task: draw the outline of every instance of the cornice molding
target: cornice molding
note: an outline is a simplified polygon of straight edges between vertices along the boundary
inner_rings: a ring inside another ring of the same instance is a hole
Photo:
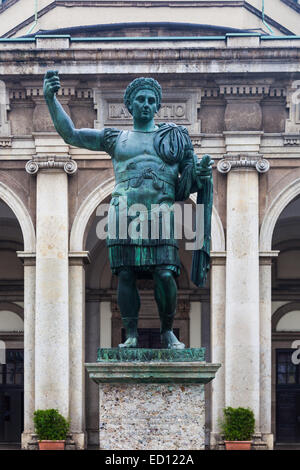
[[[86,42],[84,48],[76,49],[43,49],[39,50],[26,48],[19,50],[15,43],[11,44],[10,49],[1,49],[0,62],[0,73],[4,79],[7,74],[20,77],[20,70],[19,61],[24,62],[24,55],[26,51],[26,62],[31,69],[35,67],[35,74],[44,74],[47,69],[53,67],[53,61],[60,61],[60,70],[62,75],[75,74],[83,74],[88,70],[90,75],[113,73],[111,69],[112,64],[115,70],[115,64],[124,61],[124,74],[133,73],[131,64],[135,64],[136,73],[146,73],[145,64],[147,64],[148,73],[153,73],[150,66],[157,67],[159,63],[162,73],[168,69],[168,73],[191,73],[190,69],[185,67],[186,61],[194,65],[193,73],[199,73],[203,68],[198,68],[199,64],[206,63],[205,70],[207,74],[213,73],[216,77],[227,66],[227,73],[243,71],[245,62],[247,63],[248,73],[255,74],[280,72],[289,75],[298,71],[298,65],[300,61],[300,40],[295,47],[290,47],[283,43],[282,47],[258,47],[251,49],[228,47],[224,41],[224,46],[214,49],[201,47],[201,42],[194,42],[192,48],[184,48],[180,46],[172,48],[165,47],[164,42],[157,41],[154,47],[149,48],[146,42],[143,48],[135,48],[135,43],[127,43],[118,48],[114,42],[107,48],[101,49],[101,42],[99,42],[99,48],[91,47]],[[218,73],[215,69],[215,65],[218,60],[220,69]],[[285,73],[285,65],[289,66]],[[23,73],[25,74],[26,66]]]

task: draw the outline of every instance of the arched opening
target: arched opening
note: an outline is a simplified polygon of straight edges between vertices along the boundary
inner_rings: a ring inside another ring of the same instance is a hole
[[[86,362],[95,362],[98,347],[117,347],[122,340],[124,333],[120,314],[117,302],[117,277],[111,273],[108,257],[108,251],[105,240],[100,240],[97,235],[97,225],[101,219],[94,209],[86,223],[87,233],[85,234],[81,224],[81,235],[86,244],[81,247],[90,253],[91,262],[86,269]],[[210,361],[210,291],[209,280],[204,288],[196,288],[190,280],[190,274],[192,259],[192,251],[185,251],[185,239],[179,241],[179,251],[181,263],[181,274],[176,280],[178,288],[177,311],[174,323],[174,330],[187,347],[206,347],[206,359]],[[139,347],[160,347],[160,323],[153,291],[153,279],[138,279],[137,284],[141,299],[141,306],[139,316]],[[89,445],[96,445],[98,440],[98,387],[89,379],[86,383],[86,422]],[[78,237],[73,236],[73,247],[80,248]],[[101,202],[108,205],[111,195],[107,195]],[[78,234],[77,227],[73,226],[72,232]],[[222,235],[218,234],[218,239],[222,240]],[[213,226],[219,226],[215,221]],[[194,205],[190,199],[189,204]],[[84,217],[84,212],[79,209]]]
[[[300,196],[298,195],[283,209],[275,225],[272,240],[272,249],[280,251],[278,258],[274,262],[272,276],[272,397],[272,422],[277,445],[292,444],[300,446],[300,366],[293,361],[294,345],[295,341],[300,339],[300,242],[299,238],[300,224]]]
[[[24,317],[23,313],[24,303],[24,282],[23,265],[16,252],[24,250],[23,234],[19,223],[13,211],[4,201],[0,199],[0,326],[1,358],[0,369],[0,443],[20,443],[23,429],[24,403]]]

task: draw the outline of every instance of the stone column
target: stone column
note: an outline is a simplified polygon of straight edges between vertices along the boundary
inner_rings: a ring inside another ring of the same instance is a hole
[[[76,171],[76,164],[68,157],[44,157],[37,157],[26,164],[26,171],[31,174],[37,173],[36,246],[36,305],[35,328],[35,409],[57,408],[65,417],[69,417],[69,282],[68,239],[68,184],[67,173],[71,174]]]
[[[197,348],[201,347],[201,331],[202,327],[201,322],[201,312],[202,306],[200,302],[191,302],[190,305],[191,305],[190,310],[190,323],[189,327],[190,341],[190,347],[193,348]]]
[[[70,430],[77,449],[84,449],[86,445],[85,420],[85,372],[84,368],[85,356],[85,265],[90,261],[88,252],[71,252],[69,255],[70,262],[69,269],[69,290],[70,294],[69,305],[70,312],[69,319],[69,334],[70,374],[70,385],[69,414],[71,422]]]
[[[86,329],[85,333],[86,337],[86,361],[94,361],[99,347],[100,341],[100,301],[88,301],[86,303]],[[90,445],[99,445],[99,434],[98,430],[99,418],[99,394],[98,388],[94,382],[88,380],[86,383],[86,428],[88,441]]]
[[[226,405],[236,407],[240,406],[249,407],[254,411],[257,424],[259,420],[259,395],[260,391],[259,374],[259,281],[258,254],[258,175],[254,169],[237,169],[228,174],[227,183],[227,255],[226,278],[226,296],[225,319],[226,323],[225,340],[225,356],[226,368],[225,397]]]
[[[210,447],[214,449],[218,448],[220,429],[219,422],[223,415],[223,409],[225,406],[225,322],[225,303],[226,293],[225,289],[226,271],[226,252],[212,252],[211,253],[211,330],[211,360],[215,363],[221,363],[222,366],[216,375],[215,379],[212,383],[212,401],[212,417],[210,441]]]
[[[32,437],[34,431],[33,414],[35,410],[35,277],[35,266],[36,262],[35,257],[35,253],[23,252],[17,252],[18,257],[22,259],[24,264],[24,429],[21,440],[22,448],[25,449]]]
[[[279,251],[271,251],[267,252],[260,252],[260,266],[259,270],[260,298],[260,383],[261,387],[260,398],[260,423],[263,440],[267,443],[268,449],[273,449],[273,435],[271,429],[272,386],[271,379],[272,365],[271,361],[272,347],[271,320],[272,314],[271,293],[272,281],[271,277],[272,259],[278,256]]]
[[[111,320],[112,316],[111,307],[111,302],[106,301],[102,301],[101,303],[100,301],[100,347],[105,348],[109,348],[111,347],[112,339],[112,324]]]
[[[258,172],[266,172],[269,167],[268,162],[262,158],[258,159],[246,155],[232,160],[226,159],[219,162],[218,169],[224,173],[228,173],[227,182],[227,251],[226,274],[225,335],[225,405],[235,407],[248,407],[253,410],[256,422],[256,431],[260,431],[260,330],[259,297],[259,207]]]

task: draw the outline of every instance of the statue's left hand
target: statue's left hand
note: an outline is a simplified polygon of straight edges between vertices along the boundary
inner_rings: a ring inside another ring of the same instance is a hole
[[[212,166],[214,163],[214,162],[209,155],[204,155],[200,161],[198,162],[197,162],[195,170],[196,170],[196,175],[200,177],[201,178],[211,177],[212,173]]]

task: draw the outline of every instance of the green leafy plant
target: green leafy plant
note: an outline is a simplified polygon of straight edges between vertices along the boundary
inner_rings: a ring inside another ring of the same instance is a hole
[[[252,410],[248,408],[237,408],[227,407],[223,410],[224,418],[221,422],[221,428],[224,435],[226,441],[247,441],[251,440],[255,427],[255,421],[254,414]]]
[[[38,437],[38,440],[65,440],[67,436],[69,429],[70,425],[69,421],[64,418],[56,409],[49,409],[45,410],[38,410],[34,412],[34,419],[35,431]]]

